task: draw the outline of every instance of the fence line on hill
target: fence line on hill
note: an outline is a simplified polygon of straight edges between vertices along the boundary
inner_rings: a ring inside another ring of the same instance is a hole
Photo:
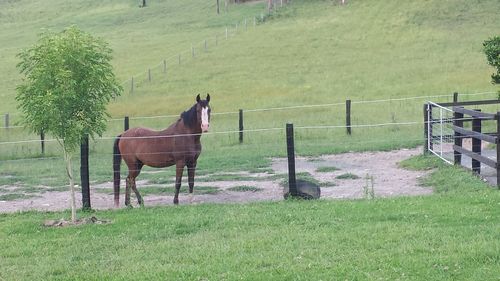
[[[145,71],[138,72],[129,79],[122,82],[121,84],[125,88],[129,87],[129,93],[132,94],[137,86],[137,77],[143,77],[141,82],[151,82],[153,79],[151,70],[161,68],[163,74],[167,74],[167,69],[171,69],[168,65],[181,65],[184,57],[184,59],[189,58],[194,59],[199,53],[208,51],[208,42],[214,42],[213,46],[218,46],[220,39],[228,40],[231,37],[233,37],[238,34],[238,30],[240,29],[248,30],[249,21],[253,27],[266,22],[267,17],[271,16],[279,10],[278,8],[283,8],[283,1],[280,5],[273,5],[272,9],[269,9],[267,15],[264,16],[264,12],[260,14],[260,17],[257,15],[253,17],[253,21],[245,18],[225,27],[225,32],[218,32],[212,35],[210,39],[205,38],[195,43],[191,43],[191,48],[171,56],[163,59],[157,64],[149,68]],[[273,3],[279,1],[273,0]],[[285,5],[289,3],[286,0]]]
[[[334,103],[330,103],[302,105],[296,105],[280,107],[245,109],[244,112],[249,113],[271,111],[275,111],[295,109],[302,109],[323,107],[340,106],[345,105],[345,102],[338,102]],[[450,98],[454,96],[453,94],[448,94],[446,95],[438,95],[416,96],[411,97],[395,98],[372,100],[351,100],[351,104],[367,104],[376,103],[395,102],[399,101],[399,102],[415,100],[423,100],[433,98],[444,98],[448,97]],[[173,114],[169,115],[143,116],[137,116],[129,117],[130,120],[150,119],[169,118],[176,118],[180,116],[179,114]],[[485,95],[496,94],[496,92],[487,91],[489,92],[468,93],[464,94],[460,94],[460,96],[472,96]],[[239,111],[230,111],[226,112],[215,112],[211,114],[215,116],[218,115],[235,115],[239,113]],[[24,128],[24,126],[4,126],[0,128],[1,129],[20,128]],[[124,118],[112,118],[107,121],[109,122],[118,121],[122,121]],[[10,119],[7,116],[5,119],[6,120]]]
[[[162,68],[162,73],[167,74],[167,62],[181,65],[183,58],[195,58],[198,53],[196,50],[203,50],[203,52],[208,52],[208,43],[210,40],[214,40],[214,46],[217,46],[222,39],[227,40],[238,34],[238,25],[241,29],[248,30],[249,22],[253,27],[265,23],[267,18],[273,15],[282,8],[290,3],[290,1],[281,1],[281,5],[276,4],[280,0],[272,0],[273,3],[272,8],[267,11],[267,13],[261,12],[260,15],[253,16],[253,21],[245,18],[225,27],[225,32],[218,32],[213,35],[211,39],[206,38],[195,43],[191,43],[191,48],[184,51],[178,52],[175,54],[165,58],[155,65],[147,68],[147,70],[139,72],[134,75],[132,75],[130,79],[124,80],[121,84],[125,89],[130,85],[130,93],[133,93],[134,89],[139,81],[142,83],[146,81],[151,82],[153,78],[151,71],[158,68]],[[214,4],[210,4],[205,7],[215,6]],[[12,128],[12,126],[9,127],[7,122],[6,128]],[[136,80],[140,77],[144,77],[140,80]],[[240,27],[244,25],[244,29]],[[0,127],[1,129],[5,127]]]

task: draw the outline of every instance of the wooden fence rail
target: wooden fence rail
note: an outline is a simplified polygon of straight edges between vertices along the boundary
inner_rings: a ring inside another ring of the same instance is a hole
[[[439,103],[428,102],[423,106],[424,116],[425,152],[430,151],[449,163],[457,165],[462,165],[462,156],[465,155],[471,158],[471,168],[474,173],[481,174],[481,163],[494,169],[496,173],[497,186],[500,190],[500,112],[494,113],[483,112],[479,109],[474,109],[464,108],[464,106],[472,106],[500,104],[500,99],[488,100],[459,102],[457,92],[453,97],[453,102]],[[483,141],[489,143],[496,145],[496,159],[486,157],[483,153],[481,145]],[[485,122],[496,122],[495,132],[483,132],[483,127]],[[446,159],[451,151],[447,152],[442,149],[446,147],[443,142],[448,142],[452,142],[453,159]],[[472,146],[468,148],[463,146],[463,139],[471,139]],[[433,110],[438,112],[433,117]],[[465,124],[469,124],[472,123],[467,129]],[[441,151],[440,148],[435,146],[441,146]]]
[[[472,171],[478,174],[481,174],[481,163],[491,167],[496,170],[497,182],[497,187],[500,188],[500,168],[498,155],[500,155],[499,135],[500,131],[500,111],[495,114],[482,112],[478,109],[476,110],[466,109],[455,105],[452,110],[453,110],[455,120],[453,121],[454,141],[453,149],[454,153],[454,164],[461,165],[462,155],[466,155],[472,159],[471,167]],[[496,144],[497,159],[494,160],[482,155],[482,149],[481,142],[483,141],[494,144]],[[482,133],[482,121],[497,121],[497,131],[493,134]],[[472,117],[472,129],[465,129],[463,126],[463,119],[465,115]],[[471,138],[472,140],[472,146],[470,150],[463,147],[462,144],[464,137]]]

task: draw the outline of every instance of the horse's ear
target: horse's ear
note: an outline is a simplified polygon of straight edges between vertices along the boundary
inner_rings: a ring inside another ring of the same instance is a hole
[[[207,92],[207,94],[206,98],[207,102],[210,102],[210,96]]]
[[[201,98],[200,100],[200,96],[199,93],[196,97],[196,102],[200,102]]]

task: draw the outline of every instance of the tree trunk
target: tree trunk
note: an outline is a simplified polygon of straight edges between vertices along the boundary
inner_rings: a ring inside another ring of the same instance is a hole
[[[220,14],[219,4],[219,0],[217,0],[217,14]]]
[[[66,164],[66,169],[69,180],[70,186],[70,194],[71,198],[70,202],[71,206],[71,219],[73,223],[76,223],[76,204],[75,195],[74,180],[72,168],[71,158],[71,154],[67,152],[64,146],[63,145],[64,156]]]

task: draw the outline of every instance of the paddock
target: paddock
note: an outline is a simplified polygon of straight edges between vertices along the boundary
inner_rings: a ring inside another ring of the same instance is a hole
[[[398,166],[399,162],[413,156],[421,154],[421,148],[406,149],[384,152],[355,152],[315,157],[297,157],[296,162],[297,171],[307,172],[320,183],[322,196],[325,200],[340,199],[366,199],[367,176],[373,177],[373,187],[376,198],[381,198],[403,196],[417,196],[431,194],[433,190],[419,185],[419,179],[430,171],[409,171]],[[253,173],[246,171],[241,171],[237,173],[223,173],[201,176],[197,178],[198,186],[204,187],[200,190],[195,188],[195,198],[193,204],[214,203],[245,203],[261,201],[274,201],[283,200],[283,182],[287,168],[287,158],[273,158],[271,166],[273,173]],[[67,190],[40,193],[34,198],[10,201],[0,201],[0,213],[9,213],[30,210],[54,211],[67,209],[69,205]],[[108,209],[113,207],[112,186],[112,181],[103,183],[91,185],[92,209]],[[160,192],[155,194],[149,193],[143,196],[146,206],[153,206],[172,205],[173,193]],[[165,184],[156,184],[143,180],[138,182],[139,189],[165,188]],[[187,204],[187,189],[184,182],[180,198],[180,204]],[[211,178],[222,177],[234,176],[232,180],[227,179],[211,180]],[[321,172],[321,167],[335,168],[325,172]],[[348,177],[341,179],[344,174],[354,175],[359,178]],[[165,171],[150,170],[145,173],[160,173]],[[15,186],[6,187],[2,188],[15,189]],[[77,200],[80,208],[82,204],[81,200]],[[206,193],[207,186],[212,188]],[[278,178],[274,175],[283,175]]]

